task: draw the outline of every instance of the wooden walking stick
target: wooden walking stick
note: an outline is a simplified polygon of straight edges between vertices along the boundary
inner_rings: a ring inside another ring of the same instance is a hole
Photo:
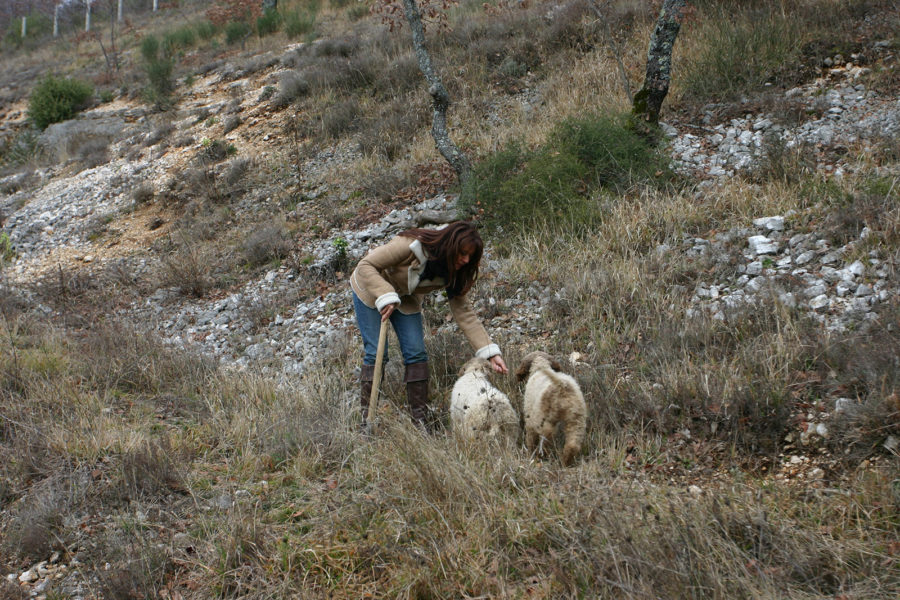
[[[374,436],[375,430],[377,400],[379,392],[382,377],[384,353],[388,326],[388,320],[384,318],[381,323],[374,370],[373,383],[369,403],[368,426],[369,434]]]

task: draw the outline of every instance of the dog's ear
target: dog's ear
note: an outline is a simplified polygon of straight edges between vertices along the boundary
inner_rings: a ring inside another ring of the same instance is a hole
[[[554,371],[563,372],[563,368],[560,362],[558,362],[556,358],[552,356],[548,356],[548,361],[551,367]]]
[[[530,372],[531,367],[533,360],[533,355],[529,353],[520,363],[516,371],[516,375],[517,381],[522,381],[527,378]]]

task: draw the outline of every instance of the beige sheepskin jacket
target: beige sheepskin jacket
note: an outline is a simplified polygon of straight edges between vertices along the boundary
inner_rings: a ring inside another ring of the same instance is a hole
[[[441,279],[422,281],[421,277],[428,258],[420,241],[402,236],[397,236],[388,243],[372,250],[359,262],[350,277],[350,283],[353,290],[364,304],[379,311],[388,304],[399,303],[398,310],[405,314],[413,314],[421,311],[423,294],[447,288],[447,283]],[[449,300],[450,309],[454,319],[476,352],[476,356],[487,359],[501,353],[499,347],[493,343],[465,295],[460,295]]]

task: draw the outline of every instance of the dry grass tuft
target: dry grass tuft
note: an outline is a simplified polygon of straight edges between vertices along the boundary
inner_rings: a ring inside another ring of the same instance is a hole
[[[159,282],[162,287],[177,287],[182,294],[202,298],[215,286],[212,270],[213,264],[213,249],[207,246],[201,246],[184,236],[178,242],[174,242],[171,250],[162,257],[162,269],[159,274]]]
[[[165,399],[167,394],[181,396],[184,410],[196,410],[199,406],[196,402],[189,404],[184,402],[196,394],[196,386],[211,374],[212,364],[208,359],[180,349],[169,347],[155,337],[140,333],[131,325],[114,321],[100,322],[82,338],[77,349],[92,360],[79,360],[72,366],[77,366],[79,374],[87,378],[93,388],[104,390],[118,390],[126,393],[149,394]]]
[[[177,569],[172,556],[152,541],[152,536],[141,530],[147,523],[133,522],[125,521],[133,529],[110,534],[101,538],[96,549],[96,563],[92,561],[92,574],[97,580],[99,589],[103,596],[112,600],[126,600],[138,597],[151,597],[158,596]]]
[[[84,474],[62,472],[45,478],[30,487],[27,494],[18,499],[6,524],[3,545],[5,552],[10,555],[33,560],[45,559],[54,550],[64,548],[67,536],[65,516],[84,499]]]
[[[396,99],[383,107],[376,116],[370,119],[371,123],[364,128],[360,136],[360,149],[366,153],[376,153],[388,161],[393,161],[401,156],[417,133],[427,121],[428,113],[426,106],[415,98],[407,96],[400,99]]]
[[[168,437],[146,441],[133,448],[127,450],[122,457],[121,470],[121,485],[126,496],[132,498],[157,498],[164,497],[173,491],[183,489],[183,478],[177,450],[173,448]]]
[[[249,265],[256,266],[267,264],[274,260],[283,260],[288,256],[293,247],[293,241],[290,232],[280,219],[269,223],[263,223],[255,231],[251,232],[244,242],[244,258]]]

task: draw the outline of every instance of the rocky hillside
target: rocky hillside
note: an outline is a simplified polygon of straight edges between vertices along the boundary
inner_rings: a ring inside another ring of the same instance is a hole
[[[169,200],[196,183],[198,162],[216,139],[233,148],[236,157],[217,165],[218,177],[253,180],[252,170],[271,172],[277,159],[292,151],[285,137],[293,112],[273,109],[271,91],[291,70],[299,49],[290,45],[279,54],[243,55],[214,65],[194,82],[174,110],[160,115],[140,102],[121,99],[87,110],[78,119],[50,126],[37,140],[53,164],[7,175],[1,180],[3,227],[17,256],[6,268],[6,284],[24,293],[41,278],[101,279],[112,269],[135,281],[146,281],[139,298],[117,308],[123,317],[132,318],[179,344],[195,344],[223,361],[242,364],[275,357],[287,372],[302,373],[304,362],[316,363],[319,348],[354,327],[346,288],[338,286],[317,297],[281,306],[301,278],[331,279],[354,262],[371,246],[439,211],[438,219],[454,215],[454,196],[441,193],[417,202],[429,188],[398,197],[377,220],[371,210],[314,235],[297,236],[289,253],[303,258],[301,267],[294,260],[194,301],[178,285],[150,288],[161,259],[153,246],[170,235],[184,208]],[[894,65],[897,52],[889,40],[878,40],[863,54],[827,57],[816,80],[778,93],[770,111],[760,111],[750,102],[744,114],[721,122],[716,113],[722,107],[709,105],[696,115],[662,123],[674,167],[697,182],[697,195],[714,195],[720,182],[771,167],[773,142],[786,154],[800,148],[814,148],[815,163],[804,166],[809,171],[838,179],[855,168],[857,152],[868,153],[900,137],[900,100],[867,90],[863,80],[873,62]],[[874,304],[896,302],[895,265],[873,250],[866,263],[850,259],[855,239],[836,246],[802,225],[802,215],[760,215],[741,228],[717,234],[713,239],[692,238],[658,247],[657,252],[709,253],[718,261],[739,254],[737,271],[729,279],[704,282],[695,290],[697,306],[724,320],[728,311],[773,288],[788,305],[799,305],[830,327],[844,329],[855,320],[871,318]],[[240,235],[252,236],[263,215],[280,214],[290,222],[316,221],[325,204],[355,193],[335,173],[346,172],[363,157],[351,142],[320,149],[297,165],[296,172],[272,187],[258,180],[232,208],[232,222],[253,224]],[[5,112],[2,131],[24,126],[27,109],[24,97]],[[81,157],[100,141],[108,144],[108,160],[86,169]],[[536,305],[525,303],[515,306],[521,323],[535,322]],[[274,311],[263,328],[255,325],[253,315],[267,309]],[[32,299],[49,317],[55,310]],[[887,166],[883,175],[896,176],[896,166]],[[502,268],[489,260],[487,269]],[[542,94],[538,88],[521,95]]]

